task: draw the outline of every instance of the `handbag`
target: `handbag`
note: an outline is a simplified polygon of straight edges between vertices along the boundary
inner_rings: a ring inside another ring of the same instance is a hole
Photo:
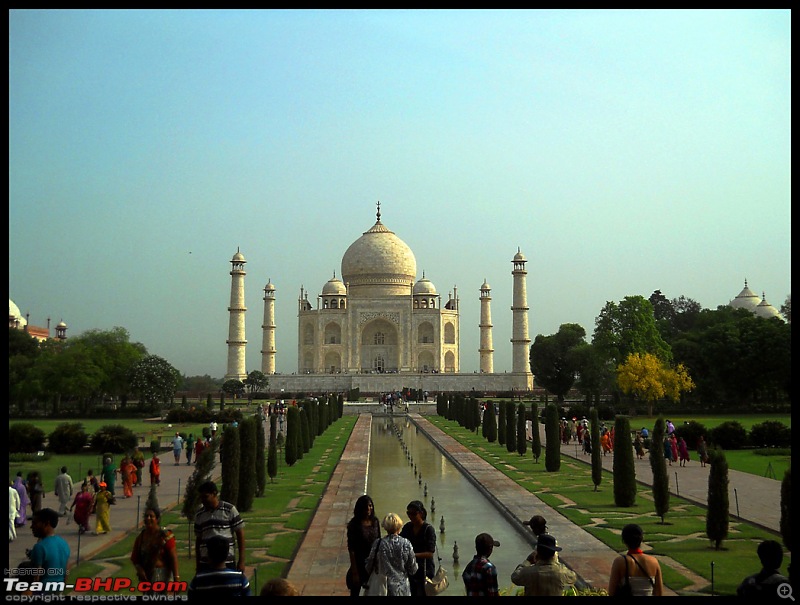
[[[387,576],[379,571],[379,560],[380,540],[376,549],[375,560],[375,566],[369,576],[365,585],[364,596],[387,596],[388,592],[387,583]]]
[[[632,597],[633,596],[627,562],[627,555],[624,555],[625,561],[625,583],[618,586],[614,596],[622,598]],[[634,562],[645,575],[652,586],[655,587],[655,583],[635,557],[631,556]]]
[[[436,596],[448,588],[449,584],[446,569],[442,567],[438,547],[436,547],[437,558],[439,565],[432,579],[426,577],[425,584],[425,592],[427,596]]]

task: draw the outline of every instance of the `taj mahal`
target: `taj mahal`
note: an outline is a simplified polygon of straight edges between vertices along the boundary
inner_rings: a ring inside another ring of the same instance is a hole
[[[297,374],[276,374],[275,321],[276,286],[269,281],[264,288],[262,333],[261,370],[269,378],[269,392],[339,392],[355,388],[371,393],[384,392],[406,387],[434,392],[459,391],[528,392],[534,386],[528,358],[530,344],[526,284],[526,259],[519,249],[512,259],[512,371],[494,372],[491,309],[491,288],[485,279],[479,291],[480,309],[480,373],[460,373],[459,298],[456,288],[444,299],[424,273],[418,280],[416,258],[407,244],[382,223],[379,201],[376,222],[348,247],[342,258],[340,278],[335,275],[323,286],[314,308],[302,286],[297,302],[298,317]],[[226,379],[246,379],[245,348],[245,322],[246,308],[244,299],[245,257],[238,249],[231,261],[231,286]]]

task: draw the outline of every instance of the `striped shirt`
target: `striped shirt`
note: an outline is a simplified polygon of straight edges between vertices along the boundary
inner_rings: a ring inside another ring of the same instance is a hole
[[[215,536],[221,536],[229,541],[229,550],[226,562],[229,568],[235,566],[235,554],[234,547],[236,531],[244,528],[244,522],[238,511],[234,505],[224,501],[219,501],[218,506],[212,510],[201,509],[195,514],[194,529],[199,545],[199,553],[200,563],[210,566],[206,544],[209,539]]]
[[[200,597],[251,596],[249,581],[243,573],[237,570],[224,568],[212,570],[198,573],[190,582],[187,593],[189,597]]]

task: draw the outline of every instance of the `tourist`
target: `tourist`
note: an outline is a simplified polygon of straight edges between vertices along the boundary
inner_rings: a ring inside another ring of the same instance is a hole
[[[548,533],[546,521],[544,517],[540,515],[534,515],[531,519],[527,521],[523,521],[523,525],[529,526],[533,534],[537,539],[539,535]]]
[[[149,466],[150,482],[151,487],[152,485],[160,486],[160,460],[157,454],[153,453]]]
[[[267,581],[264,585],[260,593],[260,597],[283,596],[300,596],[298,589],[290,582],[283,578],[274,578]]]
[[[789,579],[778,572],[783,558],[782,546],[774,540],[766,540],[759,544],[757,551],[762,567],[761,572],[747,577],[737,588],[737,596],[752,597],[774,598],[777,596],[784,597],[776,591],[781,584],[789,584]]]
[[[640,431],[642,439],[644,440],[648,438],[649,436],[649,432],[647,428],[646,427],[642,427],[641,431]]]
[[[194,437],[192,433],[190,433],[187,438],[186,443],[186,455],[187,465],[191,465],[192,457],[194,451],[195,441]]]
[[[467,596],[499,596],[496,566],[489,559],[495,547],[499,547],[500,543],[487,533],[481,533],[476,536],[475,540],[476,554],[467,565],[462,573],[462,577],[466,590]]]
[[[350,565],[346,577],[346,584],[350,591],[350,596],[359,596],[360,591],[367,578],[365,563],[374,542],[380,538],[380,523],[374,512],[374,503],[370,495],[362,495],[356,501],[353,512],[353,516],[347,524],[347,544],[350,561]]]
[[[688,447],[684,438],[680,437],[677,445],[680,462],[680,466],[686,466],[687,461],[690,461],[690,457]]]
[[[10,483],[9,488],[9,542],[13,542],[17,538],[16,526],[16,522],[20,515],[20,510],[21,504],[19,494],[15,488]]]
[[[653,556],[645,555],[641,549],[643,534],[642,528],[635,524],[627,524],[622,531],[622,540],[628,549],[627,553],[616,558],[612,564],[609,581],[608,590],[609,596],[614,596],[624,584],[629,583],[631,596],[663,596],[662,574],[658,560]]]
[[[147,506],[144,515],[144,527],[135,540],[130,559],[134,565],[138,580],[149,582],[179,580],[178,559],[175,536],[171,531],[160,526],[161,514],[157,508]]]
[[[669,436],[673,435],[675,431],[675,427],[671,420],[667,419],[666,422],[666,434]]]
[[[679,460],[678,451],[678,444],[676,436],[674,432],[669,436],[669,440],[671,452],[671,459],[673,462]]]
[[[232,569],[238,568],[241,572],[245,572],[245,551],[244,522],[235,506],[219,499],[217,485],[212,481],[207,481],[199,486],[198,490],[202,508],[195,514],[194,527],[196,537],[195,544],[195,552],[198,571],[213,569],[212,563],[209,557],[207,546],[208,540],[215,536],[220,536],[226,539],[228,544],[228,553],[225,564]],[[238,561],[235,560],[234,547],[235,542],[238,547]]]
[[[401,536],[400,532],[403,527],[402,519],[396,513],[389,513],[383,519],[381,525],[387,533],[386,537],[375,540],[365,563],[366,573],[379,572],[387,577],[387,596],[412,596],[411,578],[418,572],[418,565],[412,544],[409,540]]]
[[[230,568],[227,564],[229,557],[229,541],[223,536],[217,535],[209,538],[204,544],[204,549],[208,557],[205,569],[199,569],[187,588],[190,601],[194,597],[212,598],[239,597],[251,596],[251,591],[248,579],[243,569]]]
[[[585,433],[583,443],[583,450],[584,454],[591,455],[592,451],[592,440],[590,431],[586,430]]]
[[[407,516],[411,519],[402,528],[400,535],[410,541],[414,550],[418,565],[418,569],[411,580],[411,596],[426,596],[425,589],[426,578],[432,578],[435,572],[433,558],[436,545],[436,532],[433,526],[426,521],[427,512],[422,502],[418,500],[414,500],[407,505]]]
[[[55,483],[55,494],[59,501],[59,507],[58,512],[59,516],[67,516],[67,507],[68,507],[73,495],[73,482],[71,477],[67,472],[67,466],[61,466],[60,473],[56,476]]]
[[[672,450],[670,441],[669,437],[665,436],[664,438],[663,447],[664,457],[668,462],[671,467],[673,459],[672,456]]]
[[[70,547],[63,538],[54,533],[59,521],[59,515],[55,510],[48,508],[43,508],[33,514],[31,526],[34,537],[38,538],[37,543],[31,548],[29,557],[33,569],[40,569],[40,575],[27,576],[31,582],[42,582],[42,593],[49,588],[49,592],[61,592],[56,589],[66,581],[67,566],[70,555]]]
[[[520,564],[516,568],[511,575],[511,580],[513,584],[524,587],[524,596],[562,596],[566,587],[575,583],[577,575],[558,560],[557,553],[563,549],[558,546],[555,537],[549,534],[542,534],[538,537],[536,549]]]
[[[217,421],[213,420],[212,420],[209,426],[211,433],[211,438],[215,437],[218,427]]]
[[[15,523],[18,528],[26,524],[27,520],[27,508],[30,502],[26,485],[22,477],[22,471],[18,471],[13,486],[18,493],[20,500],[20,504],[19,517],[17,517]]]
[[[78,527],[79,534],[89,531],[89,519],[94,501],[93,495],[89,490],[89,484],[84,481],[81,486],[72,503],[69,510],[74,512],[73,517]]]
[[[113,496],[115,493],[115,484],[118,471],[112,463],[111,457],[105,457],[104,464],[101,475],[101,482],[105,482],[107,491]]]
[[[699,459],[701,463],[701,467],[705,467],[708,462],[708,455],[707,446],[704,437],[701,435],[698,440],[697,445],[697,451]]]
[[[184,441],[180,434],[181,433],[176,433],[172,441],[174,460],[174,465],[179,465],[181,452],[182,450]]]
[[[612,451],[611,439],[609,431],[605,431],[600,438],[600,442],[602,450],[603,456]]]
[[[34,514],[42,509],[42,501],[45,496],[43,483],[38,471],[32,471],[27,478],[27,487],[31,505],[31,512]]]
[[[104,534],[111,531],[110,518],[110,505],[114,503],[114,497],[112,493],[108,491],[106,482],[102,481],[99,483],[100,491],[95,494],[93,509],[96,515],[96,528],[94,535]]]
[[[198,436],[195,446],[195,465],[198,461],[205,448],[205,444],[202,438]]]
[[[637,433],[634,439],[633,445],[638,459],[644,459],[644,449],[642,439],[639,433]]]
[[[96,493],[99,489],[99,481],[97,477],[93,473],[93,469],[88,469],[86,478],[84,479],[83,484],[89,486],[91,489],[91,494]]]
[[[145,465],[145,457],[138,446],[135,446],[133,455],[132,456],[132,460],[136,468],[134,485],[141,486],[143,478],[143,469]]]
[[[136,468],[134,463],[128,456],[124,456],[121,461],[119,470],[123,485],[123,493],[125,499],[133,496],[133,487],[136,477]]]

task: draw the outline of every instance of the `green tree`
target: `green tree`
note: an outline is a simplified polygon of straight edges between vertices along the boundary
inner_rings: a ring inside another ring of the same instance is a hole
[[[723,540],[727,538],[729,525],[729,499],[728,490],[729,486],[728,465],[724,450],[715,448],[709,451],[709,457],[710,467],[708,485],[706,523],[706,531],[708,538],[714,543],[716,551],[720,549]]]
[[[267,463],[267,471],[270,478],[270,482],[273,482],[277,474],[277,458],[278,454],[277,447],[277,418],[276,414],[270,414],[270,430],[269,449]]]
[[[540,423],[538,413],[538,407],[536,402],[532,402],[531,405],[532,433],[532,440],[531,449],[535,464],[538,460],[541,455],[541,448]]]
[[[651,445],[649,449],[649,460],[653,476],[652,490],[655,512],[660,517],[662,525],[669,508],[670,497],[669,486],[669,480],[663,445],[666,431],[664,418],[660,415],[656,421],[651,436]]]
[[[613,384],[613,366],[601,353],[598,347],[588,343],[583,343],[571,349],[571,358],[574,363],[578,377],[575,386],[584,396],[588,405],[599,405],[601,394],[608,390],[609,386]]]
[[[285,460],[288,466],[292,466],[296,461],[302,457],[302,451],[300,441],[300,436],[301,428],[298,408],[294,406],[288,406],[286,410],[286,425],[285,448]]]
[[[219,440],[215,439],[210,442],[210,447],[206,447],[196,459],[195,468],[186,485],[183,502],[181,509],[181,514],[189,520],[193,522],[196,511],[200,506],[198,488],[201,484],[210,479],[216,463],[216,456],[219,449]]]
[[[618,304],[608,301],[596,319],[592,343],[616,366],[620,364],[632,353],[650,353],[664,361],[671,361],[672,356],[670,347],[662,338],[656,326],[653,307],[649,301],[639,295],[626,297]]]
[[[223,382],[222,389],[223,393],[227,394],[234,398],[239,397],[243,397],[245,392],[245,384],[243,381],[236,379],[230,379]]]
[[[488,402],[484,411],[483,422],[485,429],[485,435],[488,442],[493,444],[497,439],[498,432],[497,425],[497,419],[495,413],[494,405],[492,402]]]
[[[516,447],[517,451],[521,456],[525,455],[527,448],[527,439],[526,430],[527,426],[526,419],[526,410],[523,403],[519,403],[517,411],[517,424]]]
[[[269,381],[267,376],[263,372],[256,370],[249,372],[244,382],[244,384],[248,393],[252,394],[263,391],[268,387]]]
[[[239,492],[236,508],[241,512],[249,512],[252,508],[257,488],[256,465],[257,433],[256,420],[253,416],[243,419],[239,426],[241,443],[240,454],[239,483]]]
[[[498,403],[499,409],[497,427],[497,440],[500,445],[506,445],[506,432],[507,420],[506,421],[507,410],[506,401],[501,401]]]
[[[130,376],[130,386],[132,391],[138,394],[141,408],[148,410],[157,410],[160,404],[166,404],[174,395],[181,378],[179,371],[161,357],[154,355],[147,355],[133,365]]]
[[[306,408],[301,408],[299,416],[300,422],[300,440],[301,452],[300,458],[302,458],[304,454],[310,452],[311,443],[309,417]]]
[[[513,401],[506,402],[506,447],[508,452],[512,452],[516,450],[517,446],[516,441],[516,407]]]
[[[558,332],[552,336],[537,335],[529,353],[529,361],[531,370],[539,384],[556,396],[559,404],[563,403],[565,397],[574,384],[577,368],[577,361],[573,355],[573,350],[580,345],[585,343],[586,331],[578,324],[571,323],[561,325]]]
[[[546,406],[545,415],[545,434],[546,438],[545,451],[545,467],[548,472],[556,472],[560,470],[560,443],[559,420],[558,409],[556,405],[551,403]]]
[[[265,431],[262,415],[260,411],[254,415],[254,421],[256,425],[256,437],[257,441],[255,470],[257,487],[256,490],[256,496],[260,497],[264,495],[266,484],[266,477],[267,473],[266,466],[267,449]]]
[[[629,419],[625,416],[617,415],[615,419],[615,437],[613,463],[614,487],[614,502],[617,507],[629,507],[634,506],[637,492],[633,451],[630,436],[630,426]]]
[[[229,503],[237,504],[239,498],[241,475],[241,452],[242,448],[241,437],[241,423],[238,427],[228,426],[224,428],[221,441],[221,450],[222,486],[220,492],[220,499]]]
[[[592,450],[591,455],[592,477],[595,490],[596,492],[602,480],[602,454],[600,442],[600,425],[598,411],[596,407],[592,407],[590,413],[590,430]]]

